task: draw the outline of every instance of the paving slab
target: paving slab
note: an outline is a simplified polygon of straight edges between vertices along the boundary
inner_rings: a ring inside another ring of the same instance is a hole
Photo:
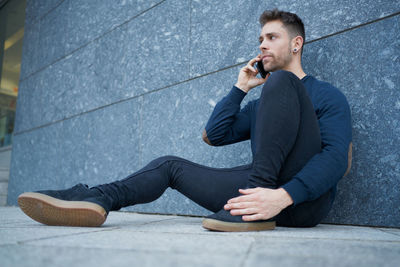
[[[390,242],[374,241],[376,242],[342,240],[322,239],[307,239],[301,240],[297,239],[281,239],[261,238],[254,243],[246,261],[246,266],[258,265],[263,262],[272,262],[279,266],[374,266],[398,266],[400,247]]]
[[[54,247],[39,247],[23,245],[21,246],[10,246],[0,250],[0,258],[2,258],[2,266],[6,267],[11,266],[31,266],[35,267],[40,266],[64,266],[68,267],[75,266],[83,266],[87,267],[94,266],[116,266],[120,267],[145,266],[217,266],[217,265],[234,267],[241,266],[236,257],[227,257],[218,253],[210,254],[199,254],[195,252],[182,254],[182,253],[161,252],[145,251],[146,252],[131,250],[99,249]],[[20,255],[23,255],[27,260],[21,265],[22,260]]]
[[[379,266],[396,266],[400,258],[400,229],[321,224],[313,228],[294,228],[278,227],[272,231],[240,233],[225,233],[208,231],[201,227],[201,217],[133,213],[129,212],[110,212],[107,220],[103,226],[98,228],[78,227],[53,227],[43,225],[32,220],[23,214],[18,207],[0,207],[0,250],[1,266],[133,266],[137,265],[146,266],[297,266]]]

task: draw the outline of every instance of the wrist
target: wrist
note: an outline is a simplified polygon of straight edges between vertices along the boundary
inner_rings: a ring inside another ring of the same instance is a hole
[[[279,188],[278,191],[280,191],[282,202],[284,206],[284,208],[285,208],[293,204],[294,203],[293,200],[288,192],[283,188]]]
[[[234,86],[238,88],[243,91],[243,92],[248,93],[248,91],[251,89],[246,86],[247,85],[241,84],[237,82]]]

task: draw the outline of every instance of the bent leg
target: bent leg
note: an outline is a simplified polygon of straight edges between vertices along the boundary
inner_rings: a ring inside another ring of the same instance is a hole
[[[256,121],[255,145],[255,154],[253,158],[253,167],[249,179],[249,187],[259,187],[276,188],[290,180],[293,175],[300,171],[312,156],[321,151],[321,141],[318,123],[312,103],[303,84],[293,73],[285,71],[277,71],[271,75],[265,84],[259,102]]]
[[[214,168],[203,166],[181,158],[173,156],[165,156],[156,159],[140,170],[122,180],[108,184],[100,185],[95,187],[114,200],[111,210],[118,210],[123,207],[138,204],[151,202],[159,198],[168,187],[175,189],[201,206],[211,211],[215,212],[221,209],[227,200],[237,195],[238,189],[245,187],[251,166],[247,165],[231,168]]]
[[[317,119],[311,101],[303,84],[293,73],[285,71],[277,71],[272,74],[264,85],[258,104],[255,126],[255,131],[252,135],[252,142],[254,146],[253,163],[248,178],[247,188],[263,187],[268,188],[277,188],[290,180],[297,172],[301,170],[311,157],[321,150],[320,134]],[[211,230],[228,231],[271,230],[275,227],[275,220],[280,226],[288,223],[285,216],[277,216],[268,220],[247,222],[242,220],[242,216],[234,216],[224,210],[220,210],[219,212],[207,217],[203,222],[204,227]],[[288,215],[295,215],[291,211]]]
[[[310,159],[321,150],[321,138],[318,123],[312,103],[303,84],[294,74],[282,70],[271,75],[270,80],[264,86],[257,115],[256,134],[256,152],[252,169],[249,179],[249,184],[254,187],[259,186],[263,187],[276,188],[286,183],[305,166]],[[295,206],[289,206],[276,216],[277,225],[305,227],[315,226],[326,216],[332,206],[333,198],[332,192],[328,191],[317,199],[312,201],[301,203]]]

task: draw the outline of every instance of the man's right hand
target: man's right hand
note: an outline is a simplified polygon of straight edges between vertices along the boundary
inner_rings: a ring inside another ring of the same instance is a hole
[[[241,69],[238,76],[238,79],[235,85],[237,87],[243,91],[247,93],[249,91],[253,88],[264,83],[268,78],[271,74],[267,74],[267,75],[264,79],[262,78],[257,78],[258,71],[254,65],[256,62],[261,60],[261,55],[258,55],[257,57],[250,60],[247,65],[242,68]]]

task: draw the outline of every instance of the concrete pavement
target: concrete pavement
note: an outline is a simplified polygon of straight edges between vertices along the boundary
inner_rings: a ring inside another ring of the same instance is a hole
[[[111,212],[105,224],[99,228],[63,227],[53,227],[40,224],[26,216],[16,207],[0,207],[0,266],[87,266],[201,266],[353,266],[399,266],[400,258],[400,229],[330,225],[322,224],[310,229],[299,229],[279,227],[272,231],[240,233],[224,233],[207,231],[201,227],[201,218],[194,217],[140,214],[127,212]]]

